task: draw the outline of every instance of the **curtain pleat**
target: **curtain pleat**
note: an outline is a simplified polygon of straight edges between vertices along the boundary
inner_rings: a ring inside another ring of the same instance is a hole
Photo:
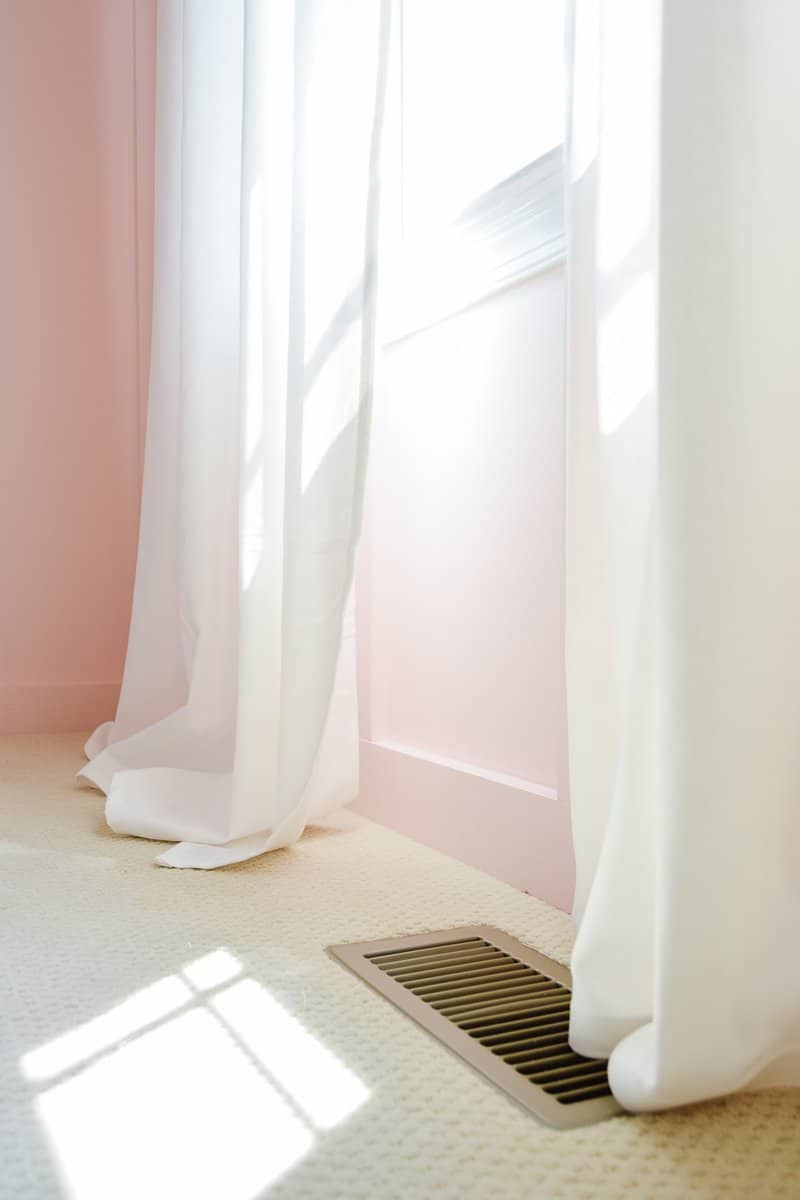
[[[360,522],[372,384],[379,158],[389,23],[386,0],[160,0],[158,14],[155,266],[151,376],[140,542],[128,654],[117,718],[90,738],[83,777],[107,793],[107,822],[118,832],[180,843],[156,860],[170,866],[215,867],[295,841],[308,820],[350,801],[357,793],[358,747],[351,575]]]

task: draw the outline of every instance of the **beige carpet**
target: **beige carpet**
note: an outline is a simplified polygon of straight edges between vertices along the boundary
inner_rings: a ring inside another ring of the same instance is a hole
[[[217,873],[177,872],[153,866],[154,844],[112,836],[103,826],[101,797],[72,783],[80,758],[80,739],[64,736],[0,740],[0,947],[3,979],[0,1114],[0,1194],[3,1198],[102,1200],[250,1200],[254,1197],[332,1200],[577,1198],[608,1200],[626,1197],[800,1198],[800,1093],[772,1091],[647,1118],[622,1117],[575,1133],[555,1133],[541,1126],[326,956],[326,944],[477,922],[495,924],[564,962],[570,951],[570,926],[566,916],[510,888],[374,825],[353,820],[348,830],[313,832],[296,848]]]

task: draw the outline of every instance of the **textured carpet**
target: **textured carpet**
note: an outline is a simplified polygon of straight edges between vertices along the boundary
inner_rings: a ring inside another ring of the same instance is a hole
[[[569,958],[571,925],[563,914],[486,876],[371,824],[352,819],[343,830],[313,831],[295,848],[216,873],[171,871],[153,866],[154,844],[115,837],[102,824],[102,798],[72,782],[81,758],[78,737],[0,739],[0,948],[3,980],[0,1073],[0,1196],[32,1200],[67,1197],[79,1200],[251,1200],[255,1197],[332,1200],[574,1198],[617,1200],[621,1197],[800,1198],[800,1094],[769,1091],[651,1117],[621,1117],[577,1132],[557,1133],[544,1128],[324,954],[327,944],[471,923],[493,923],[563,962]]]

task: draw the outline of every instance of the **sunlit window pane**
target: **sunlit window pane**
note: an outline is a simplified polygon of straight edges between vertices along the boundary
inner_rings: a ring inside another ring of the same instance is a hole
[[[412,237],[453,218],[476,197],[564,141],[564,0],[404,0],[402,40],[403,234]]]

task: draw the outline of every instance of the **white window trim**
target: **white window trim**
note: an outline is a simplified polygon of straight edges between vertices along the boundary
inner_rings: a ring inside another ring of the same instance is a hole
[[[385,275],[390,291],[383,326],[383,344],[388,344],[434,324],[499,291],[566,261],[563,149],[558,146],[479,197],[457,220],[428,240],[406,240],[389,249]]]
[[[454,222],[432,233],[428,238],[401,238],[400,221],[395,236],[384,239],[381,275],[383,287],[380,340],[386,346],[454,315],[493,294],[566,261],[564,198],[565,184],[563,146],[557,146],[476,198]],[[390,77],[390,125],[398,142],[402,135],[402,62],[402,0],[394,4],[394,51]],[[402,153],[384,171],[384,187],[394,188],[398,198],[402,187]]]

